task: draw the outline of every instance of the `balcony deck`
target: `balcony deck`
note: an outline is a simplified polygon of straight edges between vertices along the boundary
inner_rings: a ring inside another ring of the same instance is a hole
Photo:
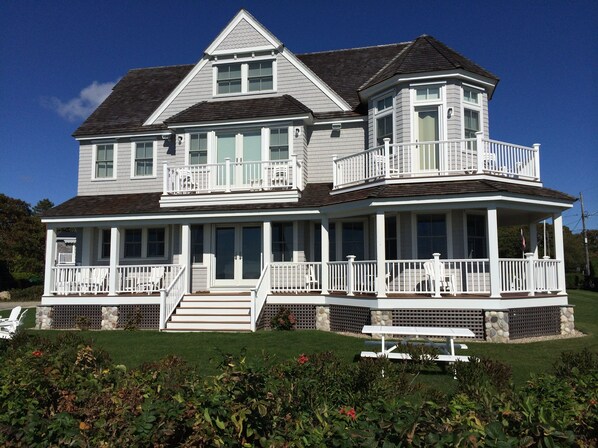
[[[426,177],[442,177],[447,180],[453,177],[469,176],[482,174],[495,176],[505,179],[514,179],[535,182],[540,182],[539,155],[539,145],[526,147],[483,138],[480,134],[476,139],[467,139],[425,142],[415,142],[391,144],[387,138],[385,144],[354,154],[333,160],[333,188],[338,189],[365,184],[383,179],[404,179],[409,180]]]

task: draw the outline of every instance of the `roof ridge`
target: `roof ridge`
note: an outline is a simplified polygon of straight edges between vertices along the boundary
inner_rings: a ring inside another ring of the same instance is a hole
[[[177,64],[173,65],[154,66],[150,67],[142,67],[129,69],[128,72],[137,71],[149,70],[156,69],[167,68],[184,67],[188,67],[188,66],[192,67],[196,65],[197,64]]]
[[[411,43],[410,41],[404,41],[406,42],[401,42],[385,44],[367,46],[350,48],[346,48],[330,50],[317,51],[313,52],[301,53],[297,53],[296,56],[301,56],[318,54],[331,53],[341,52],[345,51],[362,50],[376,48],[387,47],[392,46],[403,45]]]
[[[439,44],[438,46],[439,41],[432,36],[428,35],[422,35],[421,38],[425,39],[449,64],[456,68],[462,67],[461,63],[457,65],[453,60],[446,55],[444,50]],[[444,44],[446,48],[451,48]],[[465,56],[458,54],[462,57]],[[456,53],[454,50],[450,49]]]
[[[402,55],[411,49],[415,41],[408,41],[410,42],[405,42],[406,46],[396,55],[392,58],[382,67],[373,75],[358,87],[358,91],[362,89],[370,83],[374,79],[384,70],[392,64],[396,60]]]

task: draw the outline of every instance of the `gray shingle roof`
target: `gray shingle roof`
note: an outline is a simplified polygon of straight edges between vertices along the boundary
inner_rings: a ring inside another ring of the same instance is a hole
[[[494,75],[430,36],[424,35],[411,42],[342,50],[329,51],[296,55],[299,59],[336,92],[353,108],[353,113],[364,114],[360,106],[359,91],[379,83],[398,74],[417,73],[432,71],[452,70],[459,68],[496,80]],[[195,65],[179,65],[177,66],[136,69],[129,71],[114,88],[111,94],[87,119],[73,134],[76,137],[148,131],[166,129],[164,123],[145,127],[143,124],[191,70]],[[175,118],[188,120],[193,113],[205,116],[208,107],[197,104],[167,121],[172,123]],[[229,109],[228,115],[235,115]]]
[[[209,102],[205,101],[198,103],[175,115],[165,120],[165,124],[184,123],[192,123],[247,119],[254,118],[262,118],[278,116],[299,115],[312,114],[311,110],[296,99],[289,95],[283,95],[276,97],[255,98],[238,100],[216,101]]]
[[[573,204],[576,198],[558,191],[542,187],[531,186],[491,180],[465,180],[461,181],[382,185],[349,192],[331,195],[331,183],[308,184],[302,192],[299,202],[228,205],[218,204],[203,206],[177,207],[175,212],[216,212],[257,210],[317,208],[350,202],[379,199],[448,196],[463,195],[468,198],[473,194],[505,193],[521,197],[551,199]],[[161,192],[112,195],[77,196],[45,212],[43,217],[68,217],[85,216],[171,213],[174,209],[160,206]]]

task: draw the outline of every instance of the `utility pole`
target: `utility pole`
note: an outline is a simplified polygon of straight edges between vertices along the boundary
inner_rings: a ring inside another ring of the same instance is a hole
[[[584,209],[582,193],[580,191],[580,196],[581,216],[583,232],[584,243],[586,263],[585,270],[585,275],[587,280],[591,274],[590,267],[589,253],[588,246],[588,242],[586,224],[585,222],[586,216]]]

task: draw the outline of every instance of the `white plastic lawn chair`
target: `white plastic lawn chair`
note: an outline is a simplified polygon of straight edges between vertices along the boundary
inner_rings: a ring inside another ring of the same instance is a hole
[[[8,321],[16,321],[20,313],[22,308],[21,306],[16,306],[18,307],[13,308],[8,318],[0,318],[0,323]]]
[[[11,312],[11,316],[7,319],[3,319],[0,323],[0,339],[11,339],[17,331],[20,325],[22,325],[24,317],[29,310],[25,309],[18,318],[12,319],[11,318],[15,309],[21,307],[17,307]]]
[[[150,271],[148,280],[137,284],[137,292],[148,292],[148,295],[160,289],[161,283],[165,273],[165,269],[162,265],[162,267],[152,267]]]

